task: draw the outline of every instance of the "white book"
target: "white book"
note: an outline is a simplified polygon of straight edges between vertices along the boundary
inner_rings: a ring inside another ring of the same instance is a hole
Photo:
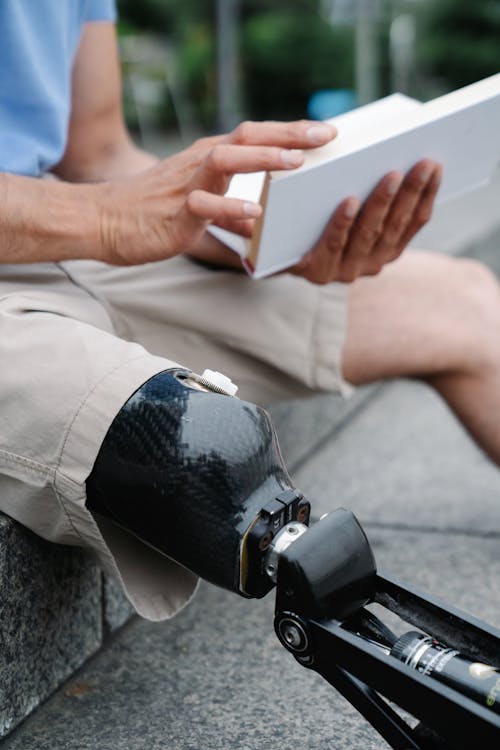
[[[338,129],[337,137],[325,146],[305,152],[305,163],[296,170],[238,175],[232,178],[227,195],[261,203],[263,215],[256,223],[252,239],[248,239],[214,226],[209,231],[241,256],[249,273],[257,279],[284,269],[298,261],[318,240],[334,209],[346,196],[355,195],[362,201],[366,199],[383,175],[392,170],[406,172],[419,160],[430,157],[444,166],[443,178],[436,204],[477,188],[489,182],[500,165],[500,73],[424,104],[401,94],[395,94],[330,120]]]

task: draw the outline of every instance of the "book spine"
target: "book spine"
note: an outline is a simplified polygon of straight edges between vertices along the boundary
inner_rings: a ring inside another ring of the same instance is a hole
[[[265,177],[260,199],[260,203],[263,209],[262,214],[255,222],[254,230],[250,244],[249,250],[244,260],[245,266],[250,273],[254,272],[257,265],[261,237],[264,224],[271,177],[270,173],[268,172]]]

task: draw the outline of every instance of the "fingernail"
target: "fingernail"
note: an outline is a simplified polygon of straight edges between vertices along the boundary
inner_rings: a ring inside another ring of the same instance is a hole
[[[309,142],[314,145],[323,145],[330,141],[336,134],[336,130],[333,128],[326,125],[315,125],[306,130],[306,135]]]
[[[401,185],[404,177],[400,174],[395,174],[388,180],[387,187],[387,191],[389,195],[394,195],[399,189]]]
[[[303,151],[296,149],[289,150],[283,149],[281,153],[281,157],[283,164],[287,167],[296,167],[300,166],[303,162]]]
[[[354,198],[349,198],[344,208],[344,213],[345,217],[350,219],[355,217],[359,210],[360,204],[358,200]]]
[[[427,183],[430,178],[432,174],[433,170],[433,166],[426,166],[419,170],[419,179],[420,179],[422,183]]]
[[[260,204],[249,202],[243,202],[243,212],[248,216],[253,218],[257,218],[261,216],[262,212],[262,208]]]

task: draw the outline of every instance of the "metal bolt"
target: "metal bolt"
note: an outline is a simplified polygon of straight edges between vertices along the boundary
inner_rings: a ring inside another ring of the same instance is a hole
[[[295,625],[291,624],[287,624],[283,629],[283,636],[286,641],[290,646],[295,647],[299,647],[302,641],[301,636],[299,629]]]
[[[307,633],[301,623],[295,621],[290,618],[284,618],[279,625],[279,636],[283,644],[296,654],[299,653],[303,654],[308,649],[309,643]]]

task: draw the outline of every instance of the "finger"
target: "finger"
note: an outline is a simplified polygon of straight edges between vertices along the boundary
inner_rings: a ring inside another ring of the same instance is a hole
[[[430,218],[434,201],[441,179],[442,169],[440,165],[435,165],[428,177],[428,168],[429,162],[421,162],[407,175],[411,180],[412,187],[408,187],[409,180],[406,179],[393,205],[382,235],[374,249],[372,255],[373,260],[378,264],[392,261],[398,258],[410,240]]]
[[[385,223],[383,234],[380,238],[374,251],[378,255],[386,255],[390,258],[400,245],[401,240],[415,220],[415,213],[421,199],[433,177],[434,171],[437,167],[436,163],[429,160],[423,160],[417,164],[408,172],[394,201]]]
[[[191,146],[191,148],[198,149],[202,151],[208,151],[216,145],[218,144],[225,143],[228,138],[224,135],[211,135],[209,136],[203,136],[195,140]]]
[[[221,228],[247,238],[251,238],[255,224],[255,220],[251,219],[234,219],[230,218],[223,221],[212,221],[213,224]]]
[[[228,178],[234,174],[278,170],[288,170],[295,169],[303,163],[304,157],[302,151],[294,149],[284,149],[277,147],[255,146],[240,146],[228,144],[214,146],[206,157],[200,166],[194,180],[194,187],[213,192],[226,192]]]
[[[261,216],[262,212],[262,208],[259,204],[232,198],[227,198],[202,190],[194,190],[187,196],[186,203],[186,208],[191,216],[204,221],[211,221],[220,225],[227,226],[228,223],[241,220],[255,219]]]
[[[338,268],[356,216],[360,208],[360,201],[353,196],[344,200],[335,211],[320,239],[311,252],[306,255],[304,259],[291,269],[294,274],[302,276],[315,283],[327,283],[338,278]]]
[[[422,194],[419,202],[414,211],[413,219],[399,240],[399,251],[401,252],[415,235],[431,219],[435,199],[441,183],[443,170],[440,164],[433,171],[431,178]]]
[[[364,263],[378,241],[384,227],[384,221],[386,217],[403,180],[403,176],[400,172],[394,171],[384,176],[365,203],[351,231],[349,240],[342,259],[343,270],[348,278],[357,276],[359,265]]]
[[[226,138],[229,143],[241,145],[272,145],[284,147],[289,149],[304,148],[311,148],[324,145],[333,139],[337,133],[336,128],[331,124],[314,121],[301,120],[287,123],[272,121],[258,122],[246,121],[239,124]]]

